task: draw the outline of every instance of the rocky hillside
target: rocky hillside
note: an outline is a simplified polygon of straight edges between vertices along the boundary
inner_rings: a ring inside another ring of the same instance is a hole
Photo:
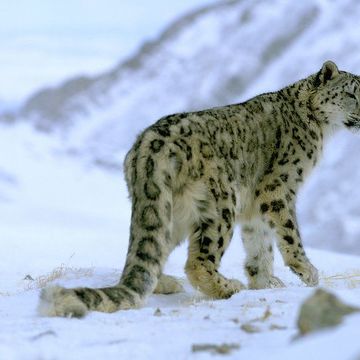
[[[308,1],[294,2],[254,0],[242,1],[221,2],[182,17],[155,40],[146,44],[133,56],[110,71],[95,78],[78,77],[67,81],[57,88],[43,90],[30,97],[18,114],[5,116],[9,120],[20,119],[33,122],[37,128],[47,131],[57,129],[66,132],[67,146],[88,154],[104,163],[118,161],[117,152],[130,146],[136,133],[162,115],[173,112],[215,106],[243,99],[253,85],[260,83],[253,92],[275,89],[317,70],[324,58],[337,58],[343,66],[355,65],[341,60],[340,49],[334,49],[333,36],[340,33],[344,38],[347,30],[339,31],[339,26],[329,15],[324,2]],[[345,12],[348,4],[356,3],[344,1],[340,8]],[[348,45],[349,51],[356,53],[354,38],[354,46]],[[272,80],[264,81],[268,74],[272,74]],[[336,6],[329,0],[329,6]],[[282,60],[290,55],[288,61]],[[300,49],[306,49],[306,55]]]

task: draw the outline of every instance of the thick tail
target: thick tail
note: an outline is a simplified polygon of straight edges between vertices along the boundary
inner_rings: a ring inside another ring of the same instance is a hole
[[[112,312],[122,309],[135,308],[141,306],[146,297],[154,291],[171,248],[172,214],[171,169],[147,149],[141,150],[137,158],[131,157],[131,166],[136,168],[128,178],[128,182],[131,181],[130,189],[132,200],[132,216],[130,232],[130,242],[126,262],[120,282],[116,286],[96,289],[86,288],[67,289],[59,287],[49,287],[42,291],[38,310],[41,315],[48,316],[68,316],[81,317],[91,310],[105,312]]]
[[[98,289],[84,288],[68,289],[57,286],[54,286],[43,289],[40,296],[40,302],[38,308],[39,315],[46,316],[77,317],[84,317],[88,311],[92,310],[110,313],[116,311],[120,308],[127,309],[135,307],[138,302],[139,304],[139,299],[136,299],[136,294],[129,293],[126,288],[117,287],[113,287]]]

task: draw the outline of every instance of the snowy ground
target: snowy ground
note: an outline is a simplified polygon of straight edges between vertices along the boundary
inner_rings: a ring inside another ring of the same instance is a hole
[[[288,286],[283,289],[254,291],[244,291],[228,300],[212,301],[193,290],[186,281],[183,269],[186,257],[186,246],[177,249],[168,262],[166,272],[184,279],[186,292],[176,295],[151,297],[143,309],[110,314],[90,313],[84,320],[41,318],[36,313],[40,287],[50,283],[59,283],[68,287],[81,285],[94,286],[106,286],[116,282],[124,263],[128,240],[130,206],[121,172],[106,173],[89,166],[75,158],[69,158],[60,153],[59,144],[43,135],[37,134],[25,126],[0,127],[0,140],[9,151],[0,155],[0,239],[1,243],[0,268],[0,360],[103,359],[201,359],[215,357],[208,351],[192,351],[192,346],[207,344],[217,345],[226,344],[235,348],[226,356],[247,359],[320,359],[355,359],[360,356],[360,346],[357,340],[359,331],[360,315],[350,316],[342,327],[294,342],[299,304],[314,290],[306,287],[283,266],[281,260],[277,259],[275,272]],[[312,250],[308,253],[321,272],[321,286],[332,289],[346,302],[360,306],[360,258]],[[223,274],[245,280],[242,271],[243,255],[240,238],[236,235],[223,261]],[[259,332],[249,333],[242,329],[243,324],[255,328]]]
[[[84,319],[40,318],[36,313],[39,289],[25,290],[37,285],[31,280],[20,281],[27,273],[17,279],[5,280],[5,285],[14,287],[12,294],[0,296],[0,359],[136,359],[195,359],[212,358],[213,354],[207,351],[193,351],[193,346],[207,344],[217,345],[226,344],[235,348],[228,354],[228,358],[259,359],[356,359],[360,354],[360,346],[357,340],[360,321],[360,315],[350,316],[341,327],[295,341],[297,312],[300,304],[313,290],[302,285],[277,261],[276,272],[287,284],[287,288],[255,291],[244,291],[228,300],[212,301],[195,292],[185,281],[186,292],[176,295],[153,295],[143,309],[116,312],[112,314],[91,313]],[[334,291],[345,301],[360,306],[360,259],[353,257],[311,250],[310,255],[321,271],[321,285]],[[83,285],[96,286],[109,285],[117,281],[119,270],[110,268],[88,268],[78,272],[69,270],[64,272],[60,283],[67,286]],[[231,254],[224,259],[223,272],[231,276],[239,276],[242,272],[239,246],[233,244]],[[182,269],[185,249],[181,248],[170,260],[168,267],[171,272],[185,279]],[[250,333],[242,329],[244,324],[256,332]],[[118,258],[124,260],[123,252]],[[54,267],[49,263],[49,271]]]

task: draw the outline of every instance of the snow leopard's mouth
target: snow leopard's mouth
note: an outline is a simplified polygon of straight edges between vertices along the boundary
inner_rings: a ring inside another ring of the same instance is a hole
[[[360,115],[355,114],[353,113],[349,113],[347,117],[347,121],[343,123],[347,128],[355,130],[360,130]]]

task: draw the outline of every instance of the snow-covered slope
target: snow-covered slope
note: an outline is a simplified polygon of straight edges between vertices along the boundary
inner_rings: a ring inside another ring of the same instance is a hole
[[[91,152],[92,156],[105,162],[118,161],[117,152],[125,147],[129,147],[138,132],[162,115],[173,112],[218,105],[239,100],[242,94],[251,83],[261,76],[262,72],[306,32],[318,17],[320,12],[318,5],[309,1],[294,3],[278,1],[276,5],[263,1],[225,1],[197,11],[182,18],[170,27],[156,40],[143,46],[135,56],[112,70],[96,78],[75,78],[54,89],[46,89],[32,96],[20,112],[20,118],[29,119],[42,129],[71,127],[66,136],[67,146],[86,153]],[[299,70],[295,77],[313,71],[320,63],[306,69]],[[283,79],[285,83],[294,79]]]
[[[353,360],[360,355],[360,346],[357,340],[360,315],[351,315],[337,328],[328,330],[294,341],[297,331],[296,324],[300,303],[312,293],[313,289],[305,287],[278,261],[274,272],[283,279],[288,287],[283,289],[245,290],[227,300],[211,301],[192,289],[184,278],[183,268],[185,248],[180,248],[170,260],[167,271],[184,279],[185,292],[175,295],[153,295],[142,309],[115,312],[111,314],[91,313],[84,319],[41,318],[36,315],[39,291],[36,285],[44,285],[44,281],[35,278],[41,273],[35,264],[30,273],[22,273],[36,279],[15,282],[12,278],[6,280],[4,285],[12,289],[7,296],[0,294],[0,359],[13,360],[58,359],[167,359],[217,359],[210,351],[200,351],[202,345],[228,345],[231,350],[226,359],[244,359],[269,360],[302,359]],[[321,251],[310,251],[310,256],[320,269],[322,286],[337,294],[346,303],[360,306],[360,258],[329,253]],[[118,280],[119,270],[95,268],[69,269],[52,273],[56,281],[67,286],[89,285],[94,286],[110,285]],[[242,259],[238,255],[240,251],[238,241],[232,245],[233,251],[224,259],[223,272],[229,276],[242,277]],[[98,244],[95,249],[100,251],[102,245]]]
[[[6,167],[0,163],[0,195],[5,199],[16,193],[19,200],[26,192],[32,195],[35,203],[40,197],[48,210],[53,206],[52,196],[44,197],[41,186],[35,187],[27,172],[19,170],[23,163],[11,161],[12,153],[22,151],[22,158],[36,163],[36,173],[48,173],[48,182],[56,184],[59,197],[68,198],[69,186],[63,186],[47,167],[56,168],[58,157],[53,157],[54,153],[70,154],[80,167],[97,164],[110,168],[120,168],[123,157],[138,132],[164,114],[240,101],[259,92],[274,90],[318,70],[325,59],[333,59],[343,69],[360,74],[360,45],[358,41],[360,30],[360,4],[355,0],[334,1],[326,0],[283,1],[241,0],[220,2],[186,15],[170,26],[158,39],[144,45],[136,55],[107,72],[96,77],[77,77],[64,82],[61,86],[34,94],[18,112],[1,116],[5,127],[0,129],[4,141],[0,142],[2,157],[7,160]],[[357,220],[360,213],[360,192],[357,188],[360,178],[356,165],[356,155],[360,149],[360,140],[352,135],[339,135],[326,155],[320,169],[305,188],[299,205],[300,219],[306,243],[337,250],[360,253],[360,228]],[[8,132],[16,124],[25,122],[47,132],[42,136],[27,129],[27,134],[16,135],[17,127],[12,130],[15,142],[6,141]],[[50,144],[39,152],[50,152],[48,160],[38,159],[26,150],[28,145],[35,146],[40,136]],[[84,193],[77,183],[69,181],[73,193]],[[71,178],[71,171],[64,166],[62,173],[70,172],[63,177]],[[12,206],[22,204],[13,200]],[[10,183],[7,179],[17,179]]]
[[[81,165],[76,157],[69,157],[58,151],[60,144],[46,134],[36,132],[27,125],[19,124],[10,127],[0,127],[0,142],[6,151],[0,151],[0,292],[5,291],[3,280],[10,276],[18,276],[16,269],[31,271],[34,265],[44,271],[49,271],[49,264],[56,266],[68,261],[70,257],[79,265],[110,266],[122,266],[119,262],[120,244],[127,244],[128,238],[126,231],[129,225],[130,207],[124,179],[121,172],[108,173],[93,166]],[[96,243],[102,244],[102,251],[92,251]],[[27,263],[22,262],[26,258],[30,259]],[[43,263],[48,264],[44,268]]]
[[[357,20],[360,14],[360,6],[355,0],[346,0],[341,2],[309,0],[298,2],[256,0],[252,1],[225,1],[202,9],[181,18],[167,29],[158,39],[144,45],[135,56],[100,76],[92,78],[79,77],[71,79],[58,88],[46,89],[32,96],[20,111],[16,118],[31,120],[41,129],[66,129],[66,145],[105,161],[118,160],[116,152],[130,146],[137,132],[161,116],[173,112],[215,106],[240,100],[260,92],[276,89],[318,70],[324,60],[330,58],[338,62],[341,67],[354,72],[360,68],[360,55],[357,35],[360,30]]]

